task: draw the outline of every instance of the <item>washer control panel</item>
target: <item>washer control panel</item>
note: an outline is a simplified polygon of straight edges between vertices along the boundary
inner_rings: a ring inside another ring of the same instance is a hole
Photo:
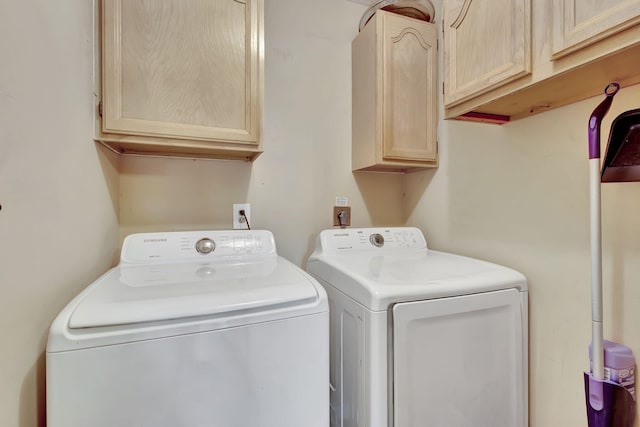
[[[412,227],[392,227],[390,228],[374,228],[344,229],[326,230],[321,233],[317,243],[316,249],[324,253],[336,253],[364,251],[391,251],[411,249],[426,249],[427,245],[423,234],[419,229]]]
[[[125,238],[121,254],[121,262],[134,264],[156,262],[212,260],[225,257],[242,258],[250,258],[276,255],[275,241],[271,232],[263,230],[229,230],[225,231],[199,231],[133,234]]]

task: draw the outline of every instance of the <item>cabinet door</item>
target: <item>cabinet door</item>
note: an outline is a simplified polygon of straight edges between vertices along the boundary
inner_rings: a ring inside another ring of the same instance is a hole
[[[380,14],[383,20],[382,82],[383,110],[383,160],[435,160],[437,156],[436,130],[438,113],[437,108],[437,31],[435,25],[389,13]]]
[[[640,0],[559,0],[554,2],[553,49],[553,59],[559,58],[632,26],[640,23]]]
[[[258,141],[260,97],[259,92],[258,0],[103,0],[103,110],[102,131],[106,133],[158,137],[177,139],[253,143]]]
[[[530,73],[531,69],[531,21],[530,0],[445,0],[443,5],[444,59],[445,86],[444,101],[446,106],[456,105],[472,97],[491,90]]]

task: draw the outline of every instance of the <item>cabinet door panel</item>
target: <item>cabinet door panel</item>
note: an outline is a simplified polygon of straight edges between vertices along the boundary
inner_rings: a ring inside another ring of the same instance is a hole
[[[561,0],[554,2],[553,51],[553,59],[557,59],[632,26],[640,23],[640,0]]]
[[[383,158],[388,159],[403,159],[416,160],[435,159],[437,155],[436,149],[437,89],[437,33],[435,25],[409,25],[407,20],[386,19],[390,15],[384,15],[384,43],[383,54],[384,72],[383,96],[384,116],[388,119],[383,121]]]
[[[484,93],[530,73],[531,69],[531,23],[530,0],[446,0],[443,6],[444,14],[443,26],[445,47],[444,55],[445,91],[445,106],[452,106],[479,94]]]
[[[161,2],[142,0],[104,0],[104,56],[103,80],[104,110],[103,131],[109,133],[158,136],[182,139],[195,139],[250,142],[257,142],[258,99],[255,95],[258,82],[258,47],[254,29],[257,24],[257,12],[254,1],[217,0],[165,0]]]

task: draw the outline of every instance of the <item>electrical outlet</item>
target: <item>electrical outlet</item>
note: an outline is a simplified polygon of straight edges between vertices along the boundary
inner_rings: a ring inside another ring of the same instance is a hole
[[[232,215],[233,221],[233,229],[250,229],[251,217],[250,204],[246,203],[244,204],[233,204],[233,211]],[[239,212],[243,210],[244,212],[244,216]]]
[[[334,206],[333,211],[333,225],[336,226],[346,227],[351,225],[351,206]]]

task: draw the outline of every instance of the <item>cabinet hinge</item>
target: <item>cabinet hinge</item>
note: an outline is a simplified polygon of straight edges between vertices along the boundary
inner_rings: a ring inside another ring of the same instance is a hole
[[[444,96],[445,90],[445,84],[443,81],[442,86],[442,93]]]
[[[98,107],[98,113],[101,118],[103,115],[103,103],[104,102],[100,101]]]

